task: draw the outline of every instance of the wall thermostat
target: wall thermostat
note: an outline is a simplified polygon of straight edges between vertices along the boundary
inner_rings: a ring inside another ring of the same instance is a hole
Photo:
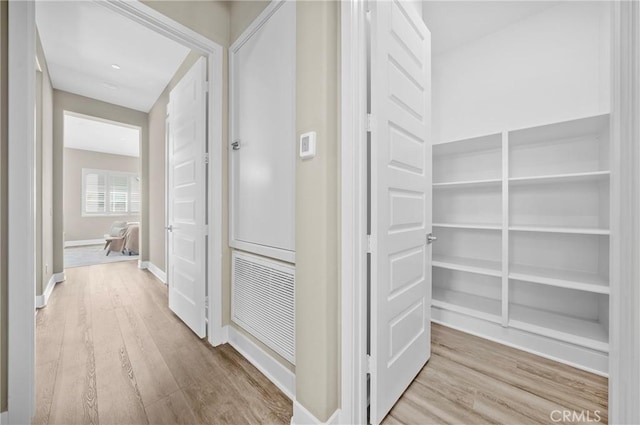
[[[314,157],[316,153],[316,132],[308,132],[300,135],[300,158],[305,159],[309,159]]]

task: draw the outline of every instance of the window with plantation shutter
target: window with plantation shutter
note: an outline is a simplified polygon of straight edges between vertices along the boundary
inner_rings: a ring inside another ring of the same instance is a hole
[[[110,200],[109,204],[111,213],[127,213],[129,210],[129,177],[125,175],[109,175],[109,194]]]
[[[84,189],[85,196],[84,209],[87,214],[104,214],[106,211],[106,187],[104,175],[99,173],[89,173],[85,175],[85,191]]]
[[[134,215],[140,213],[140,180],[137,174],[132,173],[102,170],[83,169],[82,188],[83,199],[82,204],[82,216],[129,215]]]
[[[132,176],[129,178],[130,184],[130,211],[133,213],[140,213],[140,180],[138,176]]]

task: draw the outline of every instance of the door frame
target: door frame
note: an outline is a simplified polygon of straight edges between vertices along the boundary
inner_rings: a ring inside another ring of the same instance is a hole
[[[367,97],[368,93],[367,60],[367,0],[355,0],[341,3],[341,144],[341,256],[341,377],[341,400],[340,423],[363,424],[367,422],[367,260]]]
[[[9,12],[8,39],[9,113],[8,140],[9,149],[8,190],[9,194],[8,213],[8,250],[10,258],[8,269],[8,405],[7,419],[9,423],[30,423],[35,407],[35,209],[35,142],[34,138],[35,70],[35,39],[36,29],[34,1],[11,0],[8,6]],[[223,63],[224,47],[136,0],[115,0],[107,1],[93,0],[98,4],[198,52],[208,58],[208,135],[209,169],[207,182],[209,235],[217,235],[207,239],[207,291],[209,295],[208,326],[208,342],[215,347],[223,343],[222,316],[222,185]]]
[[[637,119],[640,109],[640,1],[628,2],[614,2],[612,10],[611,35],[612,59],[612,164],[616,164],[616,170],[612,170],[612,201],[619,212],[628,211],[611,223],[619,229],[613,229],[612,250],[611,309],[609,373],[609,417],[612,423],[639,423],[640,413],[635,403],[640,395],[640,323],[640,268],[636,259],[640,250],[640,151],[638,145],[640,138],[640,124]],[[366,55],[367,49],[366,0],[354,0],[341,3],[341,58],[342,62],[341,107],[342,132],[341,159],[341,316],[342,324],[341,347],[341,423],[366,424],[366,376],[367,372],[366,341],[367,311],[366,302],[366,247],[367,177],[366,170],[367,88]]]
[[[640,25],[640,1],[612,1],[611,40],[612,63],[611,76],[611,178],[611,199],[617,210],[611,210],[611,259],[610,304],[609,404],[609,423],[640,423],[640,410],[636,404],[640,396],[640,313],[640,265],[638,261],[640,254],[640,118]]]

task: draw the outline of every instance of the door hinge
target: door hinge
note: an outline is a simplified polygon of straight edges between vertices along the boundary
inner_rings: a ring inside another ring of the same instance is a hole
[[[367,114],[367,132],[372,132],[373,128],[373,119],[372,114]]]
[[[208,309],[209,307],[209,297],[207,296],[205,296],[205,308]]]
[[[368,355],[366,357],[366,369],[367,373],[372,373],[372,362],[371,357],[372,356]]]
[[[204,225],[203,228],[203,232],[205,236],[208,236],[209,232],[208,231],[209,226],[208,225]]]
[[[204,162],[205,164],[209,164],[209,153],[204,153],[203,156]]]
[[[374,249],[374,240],[372,236],[373,235],[367,235],[367,253],[372,253],[373,249]]]

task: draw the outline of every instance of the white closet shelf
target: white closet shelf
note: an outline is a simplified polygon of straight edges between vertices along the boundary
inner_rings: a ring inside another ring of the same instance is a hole
[[[433,145],[433,156],[448,155],[467,155],[472,152],[493,152],[501,154],[502,133],[495,133],[493,134],[462,139],[457,139],[434,142]]]
[[[509,326],[531,332],[579,345],[603,352],[609,352],[608,335],[608,329],[602,323],[595,321],[567,316],[543,310],[516,304],[510,304],[509,309]]]
[[[588,172],[564,174],[547,175],[523,177],[513,177],[509,178],[509,182],[513,185],[536,184],[547,184],[567,182],[575,182],[596,181],[606,179],[610,177],[610,171],[595,171],[593,172]]]
[[[467,293],[449,290],[434,286],[432,296],[432,306],[439,308],[464,314],[497,323],[501,323],[501,301],[495,299],[483,297]]]
[[[450,256],[434,255],[432,261],[432,266],[448,269],[468,272],[491,276],[501,277],[502,273],[501,266],[501,262],[495,261],[476,259]]]
[[[610,294],[608,278],[597,274],[577,271],[553,269],[527,265],[510,264],[509,269],[509,279],[524,281],[563,288],[579,290],[601,294]]]
[[[593,235],[610,235],[610,229],[596,228],[580,228],[557,226],[510,226],[508,230],[513,231],[532,232],[551,233],[580,234]]]
[[[518,146],[530,144],[557,144],[569,140],[581,140],[592,137],[598,137],[606,128],[608,131],[609,119],[609,114],[600,114],[602,115],[584,117],[545,125],[513,130],[509,131],[509,143],[513,146]]]
[[[486,224],[462,223],[456,224],[458,223],[433,223],[432,225],[433,227],[450,228],[466,229],[487,230],[501,230],[502,226],[498,224]]]
[[[480,180],[459,181],[453,182],[445,182],[433,183],[433,188],[456,188],[479,187],[488,187],[495,186],[499,188],[502,181],[502,179],[482,179]]]

